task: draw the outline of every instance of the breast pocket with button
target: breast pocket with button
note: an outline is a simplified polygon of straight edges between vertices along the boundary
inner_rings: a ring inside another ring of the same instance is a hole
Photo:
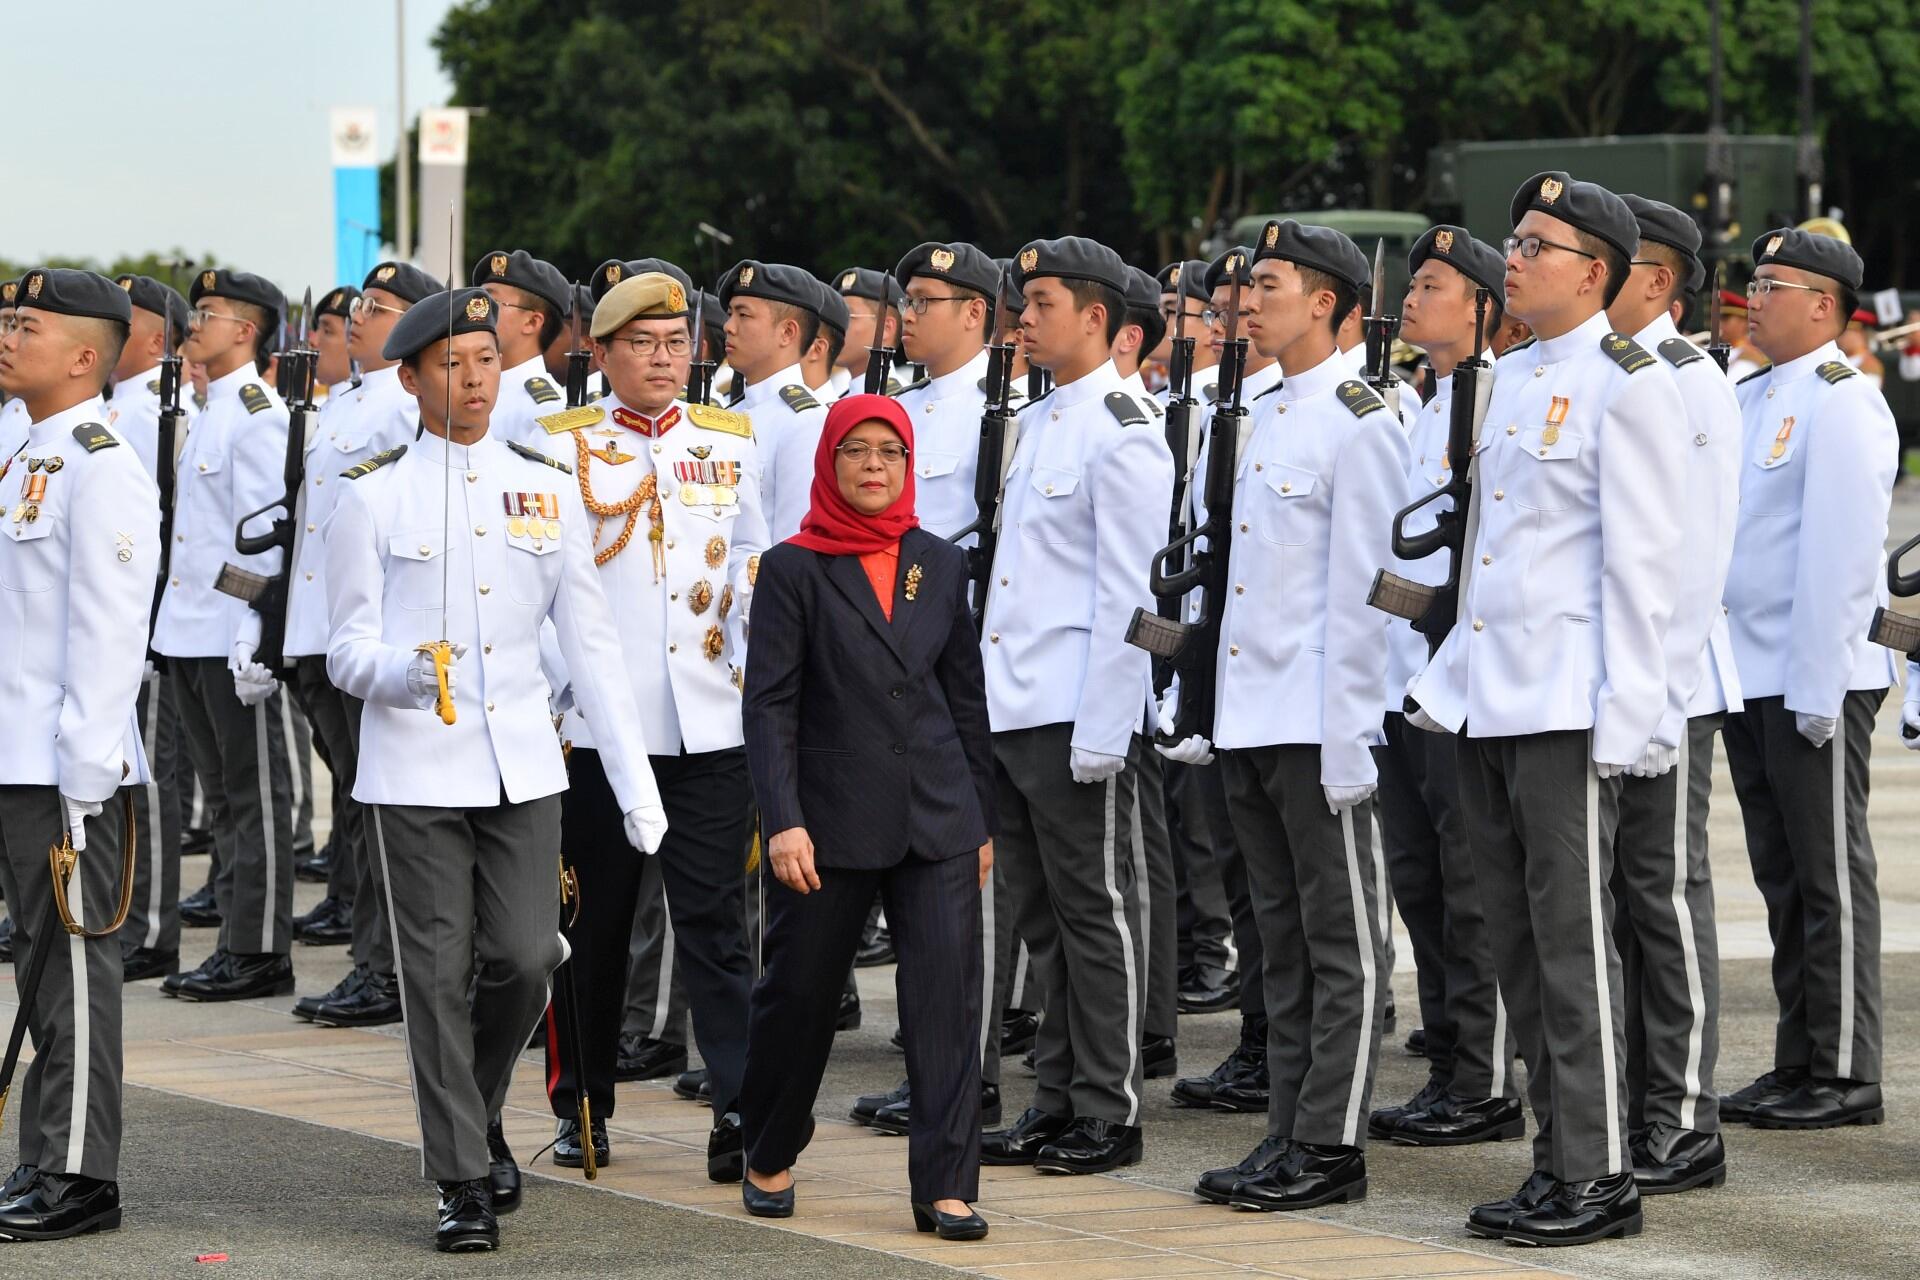
[[[923,479],[948,476],[955,471],[961,460],[961,455],[953,452],[941,451],[937,452],[923,449],[916,454],[916,474]]]
[[[445,538],[440,529],[391,535],[389,542],[389,574],[392,597],[401,608],[416,611],[439,610],[444,603],[447,580],[441,561],[445,548]]]
[[[1783,441],[1769,438],[1757,442],[1743,477],[1740,495],[1740,508],[1743,514],[1766,516],[1787,514],[1797,509],[1801,504],[1804,468],[1798,465],[1799,441],[1792,439]],[[1773,451],[1780,448],[1778,456]]]
[[[508,588],[511,598],[523,605],[543,607],[551,600],[557,585],[560,569],[561,538],[555,537],[536,541],[529,536],[508,534]]]
[[[1584,433],[1561,429],[1557,432],[1543,425],[1524,429],[1519,434],[1517,444],[1526,461],[1516,461],[1511,469],[1508,495],[1521,506],[1533,511],[1559,511],[1574,506],[1579,500],[1585,484],[1584,469],[1577,464],[1584,445]]]
[[[51,588],[54,572],[53,520],[43,512],[32,522],[22,520],[5,524],[5,546],[0,548],[0,588],[15,592],[43,592]]]
[[[1077,473],[1053,468],[1035,467],[1029,478],[1031,489],[1042,500],[1025,504],[1020,521],[1020,531],[1024,537],[1048,544],[1069,545],[1082,541],[1086,535],[1088,523],[1085,497],[1079,493],[1080,477]]]
[[[1320,478],[1316,472],[1289,464],[1268,462],[1262,465],[1259,472],[1265,481],[1257,525],[1262,538],[1277,545],[1294,546],[1303,545],[1311,539],[1316,524],[1321,517],[1321,502],[1314,499]]]

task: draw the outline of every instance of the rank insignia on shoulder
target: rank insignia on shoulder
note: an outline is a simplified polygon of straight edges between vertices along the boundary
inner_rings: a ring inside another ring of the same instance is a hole
[[[1659,355],[1675,368],[1681,368],[1705,358],[1705,353],[1684,338],[1674,337],[1659,343],[1656,349]]]
[[[796,413],[818,408],[820,403],[810,394],[807,388],[800,384],[789,384],[780,390],[779,397],[790,409]]]
[[[148,392],[155,395],[159,395],[161,390],[161,384],[158,378],[147,381],[146,388]]]
[[[882,394],[892,397],[897,397],[904,388],[897,378],[890,375],[886,381]]]
[[[1149,419],[1133,396],[1126,392],[1116,390],[1108,394],[1104,399],[1104,406],[1124,428],[1145,424]]]
[[[119,445],[120,441],[103,424],[87,423],[76,427],[73,432],[73,438],[90,453]],[[59,468],[47,466],[50,472]]]
[[[595,425],[606,415],[604,409],[597,405],[584,405],[535,418],[535,421],[549,434],[561,434]]]
[[[702,428],[751,439],[753,435],[751,420],[748,415],[703,404],[688,405],[687,421]]]
[[[396,460],[407,452],[408,445],[400,445],[376,454],[369,458],[340,473],[342,478],[357,479],[370,474]]]
[[[1338,400],[1357,418],[1363,418],[1373,412],[1386,409],[1385,402],[1365,383],[1354,378],[1341,382],[1337,389]]]
[[[239,393],[240,401],[250,415],[259,413],[271,407],[271,402],[265,390],[258,383],[248,383],[242,387]]]
[[[508,447],[517,454],[531,461],[539,462],[569,475],[573,474],[573,468],[569,465],[551,458],[537,450],[518,441],[507,441]]]
[[[1152,416],[1158,418],[1164,417],[1165,412],[1157,400],[1150,399],[1144,402]]]
[[[1857,376],[1857,371],[1851,366],[1842,361],[1827,361],[1816,368],[1816,374],[1829,384],[1836,384],[1847,379]]]
[[[1617,332],[1610,331],[1601,340],[1601,350],[1627,373],[1631,374],[1654,362],[1654,357],[1631,338]]]
[[[536,404],[550,403],[562,399],[561,395],[546,378],[536,375],[525,380],[524,388]]]

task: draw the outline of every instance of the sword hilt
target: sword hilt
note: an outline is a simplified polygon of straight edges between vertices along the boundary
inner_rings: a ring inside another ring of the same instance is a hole
[[[456,712],[453,694],[449,686],[449,671],[452,660],[452,647],[450,641],[442,640],[416,646],[416,651],[432,655],[437,690],[435,706],[436,711],[443,724],[450,726],[456,722]]]

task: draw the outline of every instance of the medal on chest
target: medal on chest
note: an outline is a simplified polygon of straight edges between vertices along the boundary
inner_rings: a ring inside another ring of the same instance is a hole
[[[547,540],[558,540],[562,534],[557,493],[508,492],[503,494],[503,503],[508,518],[507,527],[510,536],[530,538],[537,547]]]
[[[1769,455],[1771,460],[1778,460],[1785,454],[1787,445],[1795,425],[1796,420],[1795,416],[1785,416],[1771,446]]]
[[[49,477],[47,472],[41,469],[43,464],[42,459],[29,459],[29,470],[22,475],[18,499],[11,512],[12,523],[35,523],[39,516],[40,503],[45,499]]]
[[[1561,429],[1570,409],[1570,398],[1556,395],[1552,397],[1544,429],[1540,438],[1542,444],[1550,447],[1559,441]]]

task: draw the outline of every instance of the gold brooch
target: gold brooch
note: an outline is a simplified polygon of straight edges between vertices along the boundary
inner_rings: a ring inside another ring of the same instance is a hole
[[[907,601],[914,601],[917,597],[919,586],[922,579],[922,570],[920,565],[916,563],[909,567],[905,577],[904,590],[904,596]]]

